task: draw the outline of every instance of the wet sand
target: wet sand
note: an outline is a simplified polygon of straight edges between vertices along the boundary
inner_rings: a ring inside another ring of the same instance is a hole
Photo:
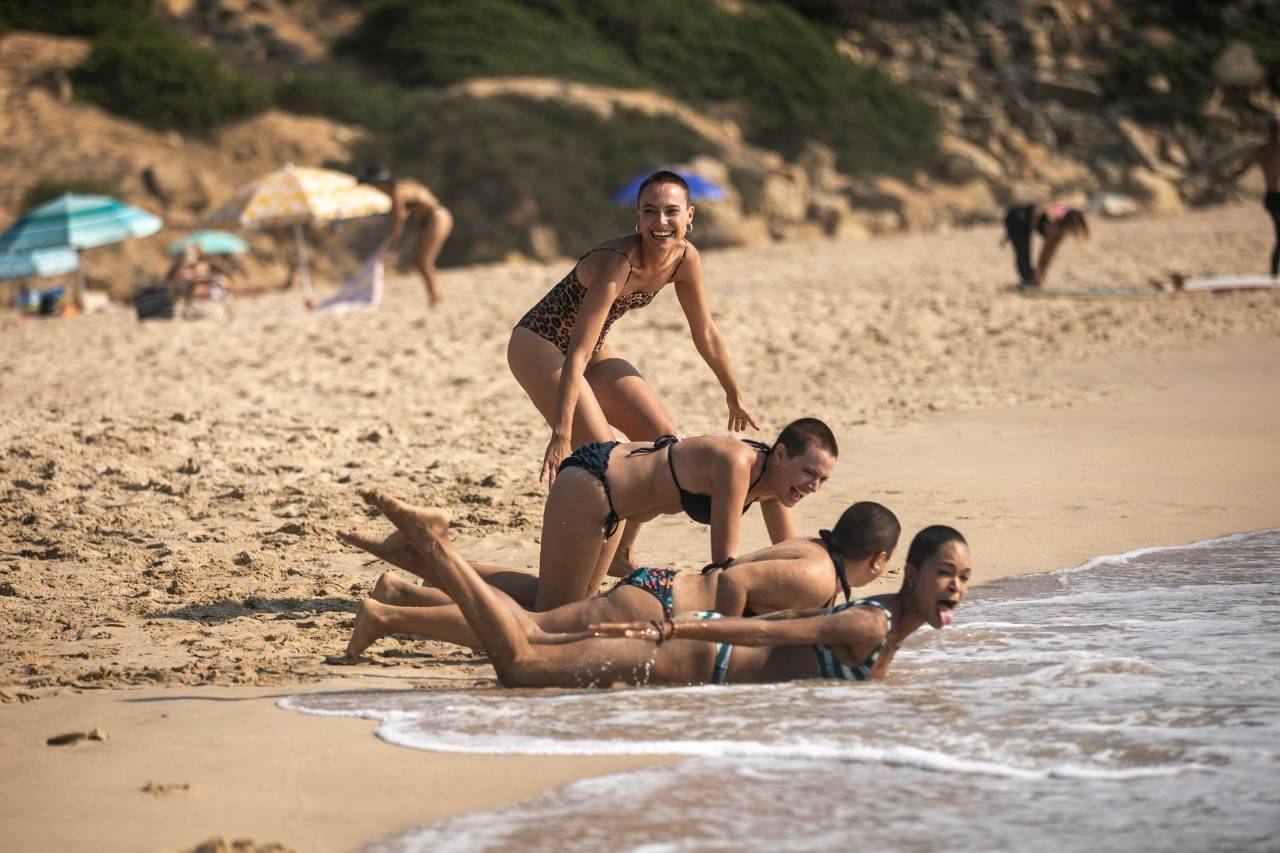
[[[492,669],[470,650],[388,637],[359,666],[337,665],[358,602],[384,567],[334,541],[334,530],[372,521],[355,488],[368,485],[451,510],[464,554],[516,566],[533,565],[544,491],[535,480],[547,433],[505,367],[506,331],[567,264],[446,270],[446,308],[430,313],[416,279],[393,277],[384,308],[372,314],[309,318],[290,294],[235,302],[230,319],[138,325],[128,313],[43,322],[0,317],[0,708],[4,762],[0,815],[16,849],[185,849],[213,836],[277,842],[298,850],[343,850],[433,816],[492,805],[583,775],[635,764],[630,760],[474,758],[399,751],[372,738],[368,721],[311,719],[276,710],[270,698],[298,689],[442,688],[492,684]],[[741,383],[769,438],[793,416],[818,415],[835,428],[843,455],[830,484],[797,509],[802,531],[830,525],[847,502],[870,497],[895,509],[908,535],[927,522],[953,523],[971,538],[978,580],[1075,564],[1097,555],[1280,525],[1280,293],[1245,293],[1121,301],[1027,299],[1004,291],[1012,265],[993,228],[854,244],[823,243],[707,253],[709,295]],[[1250,205],[1169,218],[1098,224],[1092,244],[1064,246],[1052,284],[1138,286],[1159,273],[1242,272],[1240,257],[1266,258],[1267,224]],[[690,344],[674,295],[620,321],[610,339],[645,373],[687,434],[722,430],[722,395]],[[649,525],[639,547],[642,560],[690,568],[706,562],[706,529],[676,517]],[[102,727],[110,740],[46,747],[47,736]],[[747,547],[766,541],[754,514],[744,530]]]

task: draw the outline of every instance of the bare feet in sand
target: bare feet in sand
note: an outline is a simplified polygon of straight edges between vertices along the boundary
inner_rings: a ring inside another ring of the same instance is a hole
[[[420,556],[428,560],[436,550],[437,539],[446,539],[450,517],[446,511],[432,508],[415,507],[378,490],[366,490],[360,492],[361,497],[368,503],[376,508],[403,533],[407,541]]]
[[[433,578],[427,563],[398,530],[382,538],[370,531],[361,529],[350,529],[335,534],[340,541],[365,551],[397,567],[428,580]]]
[[[390,633],[385,625],[382,612],[383,605],[372,599],[366,599],[362,604],[356,616],[351,638],[346,649],[346,658],[354,661],[373,643]]]

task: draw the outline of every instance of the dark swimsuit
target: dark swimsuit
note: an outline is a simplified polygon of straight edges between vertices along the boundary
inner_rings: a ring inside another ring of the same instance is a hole
[[[516,326],[526,328],[557,346],[560,351],[567,354],[573,329],[587,289],[578,279],[577,269],[582,260],[597,251],[609,251],[626,258],[629,268],[628,275],[623,284],[624,289],[635,267],[626,253],[609,247],[599,247],[582,256],[566,276],[558,283],[520,319]],[[611,325],[627,311],[648,306],[659,291],[638,291],[617,297],[610,307],[597,341],[592,351],[593,355],[601,349]],[[683,254],[670,275],[672,280],[685,259]]]
[[[559,467],[558,472],[571,467],[582,468],[598,478],[603,486],[609,510],[603,522],[603,537],[608,539],[616,532],[620,519],[613,506],[607,475],[608,462],[612,452],[621,442],[615,441],[589,443],[581,447],[564,460]],[[668,458],[673,481],[679,491],[682,508],[691,519],[703,524],[710,524],[711,496],[686,491],[679,485],[668,448]],[[665,435],[656,440],[651,447],[634,449],[627,456],[646,455],[669,447],[680,440],[675,436]],[[748,491],[756,486],[764,474],[767,467],[767,459],[772,450],[769,445],[749,439],[742,440],[766,455],[766,463],[761,472],[750,485]],[[748,501],[743,508],[744,513],[755,503],[754,499]]]
[[[1050,220],[1048,214],[1043,212],[1032,221],[1035,206],[1028,204],[1008,208],[1004,222],[1007,237],[1013,245],[1017,270],[1022,284],[1029,284],[1034,280],[1035,270],[1031,253],[1031,239],[1033,231],[1044,237]]]

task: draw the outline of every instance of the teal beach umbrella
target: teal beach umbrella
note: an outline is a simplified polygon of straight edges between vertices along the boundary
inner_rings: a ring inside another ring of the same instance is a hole
[[[0,236],[0,251],[25,251],[54,247],[68,247],[78,250],[120,242],[129,238],[149,236],[159,230],[163,223],[159,217],[109,196],[82,195],[69,193],[31,209]]]
[[[164,225],[160,217],[111,197],[68,193],[30,210],[0,236],[0,253],[32,253],[38,250],[69,249],[78,254],[79,250],[120,242],[133,237],[144,237],[155,233]],[[83,288],[83,268],[77,264],[80,274],[80,284]]]
[[[45,277],[63,274],[77,270],[79,266],[79,254],[69,247],[58,247],[27,251],[0,251],[0,279],[27,277]]]
[[[211,255],[218,254],[239,254],[247,251],[248,247],[246,242],[238,236],[222,230],[202,230],[188,235],[176,241],[169,246],[169,253],[175,255],[182,251],[186,246],[194,244],[205,254]]]

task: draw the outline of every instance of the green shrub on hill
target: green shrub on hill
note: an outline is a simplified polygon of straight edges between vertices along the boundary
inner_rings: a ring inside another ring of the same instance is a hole
[[[0,0],[0,32],[15,29],[30,30],[65,35],[90,36],[114,27],[135,23],[149,16],[153,4],[151,0],[54,0],[50,2],[38,0]]]
[[[319,115],[346,123],[359,124],[376,131],[394,130],[404,118],[406,95],[404,90],[394,84],[372,81],[328,69],[310,69],[295,73],[278,84],[274,92],[275,103],[281,108],[298,114]]]
[[[933,109],[909,86],[894,82],[874,67],[856,65],[838,53],[823,30],[776,2],[752,3],[733,13],[712,0],[550,0],[441,0],[427,5],[405,0],[381,0],[373,5],[339,50],[386,67],[405,85],[442,85],[475,76],[554,76],[601,84],[646,87],[702,107],[725,107],[742,118],[748,140],[792,154],[809,138],[832,145],[846,170],[908,172],[932,158],[940,123]]]
[[[437,193],[453,214],[457,225],[444,250],[443,263],[500,261],[512,247],[528,248],[528,227],[541,223],[554,228],[564,254],[578,254],[602,239],[632,229],[633,210],[608,203],[609,194],[641,172],[713,151],[711,145],[692,133],[675,132],[671,122],[620,109],[608,120],[590,111],[516,97],[479,99],[426,94],[417,98],[402,129],[366,143],[357,150],[353,171],[372,161],[384,162],[396,172],[421,178]]]
[[[95,37],[90,57],[71,73],[78,95],[120,115],[159,129],[207,130],[232,120],[259,112],[270,105],[270,94],[252,77],[223,70],[214,54],[188,41],[183,35],[159,21],[148,19],[134,25],[105,32]]]
[[[1155,25],[1171,32],[1176,39],[1168,45],[1137,42],[1118,51],[1106,82],[1111,93],[1140,117],[1155,122],[1184,121],[1193,124],[1201,121],[1200,108],[1216,87],[1212,72],[1213,63],[1231,41],[1238,40],[1249,44],[1268,73],[1268,82],[1273,91],[1280,88],[1280,9],[1271,3],[1225,4],[1217,0],[1122,0],[1122,4],[1137,29]],[[1147,81],[1156,74],[1164,76],[1171,83],[1169,93],[1153,92]]]
[[[357,55],[370,64],[387,66],[401,84],[442,86],[479,76],[554,76],[615,85],[633,85],[640,81],[623,57],[578,17],[560,17],[539,8],[539,3],[522,3],[517,0],[436,0],[427,4],[414,0],[380,0],[367,12],[359,25],[336,45],[337,52]]]
[[[90,176],[72,177],[63,177],[43,176],[24,192],[20,210],[25,211],[67,193],[116,196],[119,188],[113,180]]]

